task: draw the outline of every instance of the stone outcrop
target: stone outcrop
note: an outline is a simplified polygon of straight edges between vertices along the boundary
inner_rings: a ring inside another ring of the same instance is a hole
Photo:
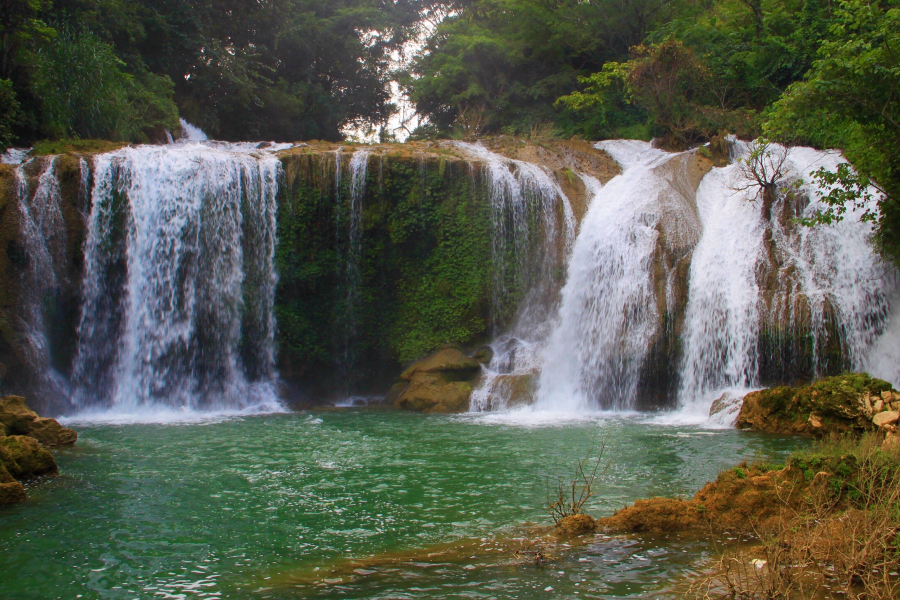
[[[0,433],[7,436],[20,435],[29,436],[37,440],[42,444],[49,447],[72,445],[77,441],[77,433],[73,430],[62,426],[55,419],[42,417],[28,408],[23,397],[17,396],[7,396],[0,399],[0,425],[3,429]]]
[[[35,478],[44,475],[53,475],[58,474],[58,468],[52,454],[41,446],[35,439],[28,436],[17,436],[0,437],[0,460],[6,470],[11,475],[18,480]]]
[[[75,444],[77,433],[68,428],[63,427],[54,419],[41,417],[29,409],[23,397],[15,396],[0,397],[0,505],[20,502],[26,500],[26,490],[20,481],[42,476],[58,474],[58,467],[52,455],[46,448]]]
[[[750,393],[745,398],[736,424],[738,428],[778,434],[796,434],[814,437],[821,437],[830,433],[860,432],[877,429],[881,426],[891,426],[890,415],[879,415],[900,408],[900,393],[892,391],[890,384],[865,374],[845,374],[823,379],[807,386],[797,387],[777,387]]]
[[[388,400],[397,408],[416,411],[435,413],[446,413],[461,412],[468,409],[473,385],[481,374],[481,364],[473,358],[469,357],[457,348],[449,347],[440,350],[414,363],[401,374],[401,381],[395,384],[388,396]]]

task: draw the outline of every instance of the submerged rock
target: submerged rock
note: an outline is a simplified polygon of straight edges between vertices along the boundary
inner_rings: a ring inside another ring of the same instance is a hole
[[[0,399],[0,425],[3,429],[0,433],[10,436],[17,435],[25,435],[34,438],[46,446],[61,446],[74,444],[77,439],[77,433],[73,430],[62,426],[55,419],[42,417],[28,408],[23,397],[17,396],[7,396]]]
[[[873,417],[888,422],[890,417],[877,416],[884,410],[888,410],[892,403],[884,400],[894,398],[890,383],[862,374],[847,374],[823,379],[807,386],[797,387],[777,387],[750,393],[745,397],[736,425],[740,428],[770,433],[795,434],[819,437],[832,433],[859,432],[878,428],[878,424],[873,422]]]
[[[467,411],[472,391],[472,385],[481,374],[481,364],[456,348],[445,348],[416,362],[401,374],[401,382],[392,387],[388,397],[396,408],[418,411],[444,413]]]

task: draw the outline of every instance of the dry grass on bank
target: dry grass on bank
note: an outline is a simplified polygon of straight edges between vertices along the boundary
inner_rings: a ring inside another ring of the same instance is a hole
[[[803,478],[785,478],[773,494],[780,507],[779,517],[757,532],[761,544],[750,549],[726,552],[716,561],[709,573],[691,585],[689,597],[708,599],[732,598],[741,599],[847,598],[863,600],[900,599],[900,448],[881,449],[881,437],[870,433],[857,440],[850,438],[832,438],[817,444],[812,450],[796,454],[790,459],[788,468],[802,470]],[[805,487],[800,506],[794,499],[799,486]]]

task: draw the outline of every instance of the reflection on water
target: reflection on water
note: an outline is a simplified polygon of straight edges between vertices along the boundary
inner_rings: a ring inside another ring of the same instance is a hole
[[[606,515],[641,496],[690,494],[724,467],[758,455],[778,459],[802,441],[726,430],[705,430],[693,425],[654,424],[635,417],[606,417],[542,426],[487,421],[477,417],[426,416],[374,409],[330,410],[313,413],[234,417],[178,424],[80,424],[78,447],[56,453],[63,476],[30,484],[28,503],[0,510],[0,576],[5,594],[18,598],[81,597],[85,598],[404,597],[551,597],[594,597],[639,597],[663,589],[709,547],[706,541],[659,538],[599,537],[585,547],[560,553],[557,561],[541,567],[514,557],[523,523],[544,524],[545,480],[585,455],[606,434],[614,465],[588,512]],[[431,561],[428,549],[449,544],[465,549]],[[345,571],[348,560],[371,561],[364,566]],[[410,558],[386,563],[383,558],[413,552]],[[338,577],[319,576],[319,572],[341,571]]]

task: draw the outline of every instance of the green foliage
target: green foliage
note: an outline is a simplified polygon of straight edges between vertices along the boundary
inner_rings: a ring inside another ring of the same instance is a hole
[[[0,6],[0,31],[3,44],[1,78],[9,78],[25,112],[15,132],[23,144],[43,137],[100,136],[135,140],[161,137],[163,128],[176,128],[179,113],[220,139],[270,139],[288,141],[311,138],[341,139],[341,127],[360,122],[381,124],[393,110],[387,89],[390,52],[407,40],[420,10],[432,2],[369,0],[286,0],[282,2],[245,2],[218,0],[198,4],[181,0],[9,0]]]
[[[309,153],[285,158],[285,194],[280,195],[277,264],[280,279],[276,301],[283,371],[300,379],[322,379],[322,372],[332,373],[332,385],[370,385],[375,389],[388,383],[379,379],[444,344],[472,344],[486,336],[493,268],[491,257],[491,215],[484,182],[461,163],[439,158],[395,155],[371,156],[364,199],[358,262],[359,281],[350,303],[348,289],[350,181],[345,154],[340,185],[335,180],[334,154]]]
[[[8,147],[12,145],[14,138],[13,128],[16,121],[20,116],[20,107],[15,95],[12,84],[9,80],[0,79],[0,153],[5,152]]]
[[[739,466],[733,467],[733,471],[735,475],[738,479],[743,479],[747,478],[747,474],[744,470],[744,469]]]
[[[609,126],[602,118],[595,120],[554,105],[558,97],[577,91],[577,76],[600,71],[605,62],[627,56],[628,49],[642,40],[647,30],[670,0],[626,0],[619,2],[608,0],[562,0],[550,3],[539,0],[478,0],[457,4],[456,14],[444,20],[404,80],[419,111],[440,134],[465,136],[505,132],[525,133],[537,123],[553,121],[564,136],[579,133],[592,137],[600,130],[609,131]],[[628,122],[640,122],[640,116]]]
[[[869,178],[856,172],[849,163],[840,163],[836,172],[829,171],[822,166],[813,173],[813,178],[821,189],[828,191],[819,198],[827,207],[817,211],[812,217],[797,219],[802,225],[811,226],[839,222],[843,219],[848,208],[862,211],[860,221],[874,222],[878,219],[872,203],[873,194],[871,190],[872,183]]]
[[[854,165],[854,171],[845,166],[835,173],[819,172],[820,181],[833,186],[824,199],[828,207],[815,222],[839,220],[848,206],[859,205],[867,199],[866,182],[872,183],[880,192],[877,197],[878,215],[868,211],[867,216],[876,218],[876,240],[884,256],[893,261],[900,261],[900,102],[897,97],[900,86],[900,10],[895,1],[845,0],[838,4],[828,38],[819,48],[817,58],[803,81],[793,84],[775,104],[765,128],[778,139],[840,147]]]
[[[859,503],[870,496],[870,491],[885,485],[894,485],[900,469],[900,456],[894,451],[888,451],[881,448],[883,439],[880,434],[872,432],[861,435],[833,435],[818,441],[810,447],[793,453],[788,460],[788,467],[802,471],[806,481],[812,481],[817,473],[824,472],[829,474],[828,489],[834,501],[847,501],[850,505],[859,508],[870,508]]]
[[[112,47],[89,32],[77,33],[63,27],[49,40],[40,45],[34,54],[36,68],[33,74],[33,88],[41,99],[44,130],[54,138],[80,137],[138,141],[145,139],[144,130],[162,127],[174,127],[177,123],[177,110],[172,100],[172,84],[167,78],[144,73],[136,77],[125,72],[123,62],[116,57]]]

